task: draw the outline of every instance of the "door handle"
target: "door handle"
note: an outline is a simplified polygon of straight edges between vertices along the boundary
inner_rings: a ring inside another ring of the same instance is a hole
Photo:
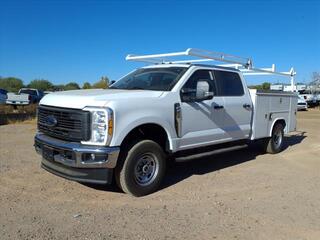
[[[214,109],[223,109],[225,107],[221,105],[216,105],[215,104]]]
[[[252,108],[251,107],[251,105],[246,103],[247,104],[243,104],[243,108],[248,109]]]

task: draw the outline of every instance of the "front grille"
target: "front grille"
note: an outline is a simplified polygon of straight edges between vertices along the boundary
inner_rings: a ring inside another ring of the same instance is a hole
[[[64,140],[79,142],[82,141],[86,141],[90,139],[90,112],[75,109],[71,109],[54,107],[42,106],[38,106],[38,130],[50,136]],[[56,120],[54,124],[48,124],[48,117],[53,118]]]

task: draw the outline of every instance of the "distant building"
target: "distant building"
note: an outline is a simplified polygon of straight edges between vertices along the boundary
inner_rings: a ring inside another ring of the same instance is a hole
[[[270,90],[278,90],[283,91],[283,84],[274,84],[270,85]]]
[[[301,84],[299,83],[294,86],[294,88],[293,90],[290,84],[286,84],[278,83],[276,84],[272,84],[270,87],[271,90],[289,91],[303,91],[307,89],[307,85],[305,84]]]

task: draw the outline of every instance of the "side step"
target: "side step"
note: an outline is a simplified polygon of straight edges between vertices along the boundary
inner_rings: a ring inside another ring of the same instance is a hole
[[[241,149],[248,147],[247,143],[242,145],[239,145],[233,146],[217,149],[211,151],[201,152],[203,153],[198,153],[186,156],[178,157],[175,158],[175,161],[178,162],[184,162],[193,160],[199,158],[207,157],[213,155],[222,153],[226,152],[233,151]]]

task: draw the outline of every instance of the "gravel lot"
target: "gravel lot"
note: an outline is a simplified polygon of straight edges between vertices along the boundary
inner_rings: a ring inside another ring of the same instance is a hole
[[[261,154],[255,148],[251,148],[195,160],[191,162],[175,164],[169,170],[162,190],[142,198],[134,198],[119,192],[115,186],[99,186],[85,185],[59,178],[39,168],[40,158],[33,149],[33,138],[36,128],[34,123],[30,123],[0,126],[0,239],[269,239],[320,239],[320,110],[311,110],[298,113],[298,127],[299,131],[288,137],[286,148],[282,153],[275,155]]]

